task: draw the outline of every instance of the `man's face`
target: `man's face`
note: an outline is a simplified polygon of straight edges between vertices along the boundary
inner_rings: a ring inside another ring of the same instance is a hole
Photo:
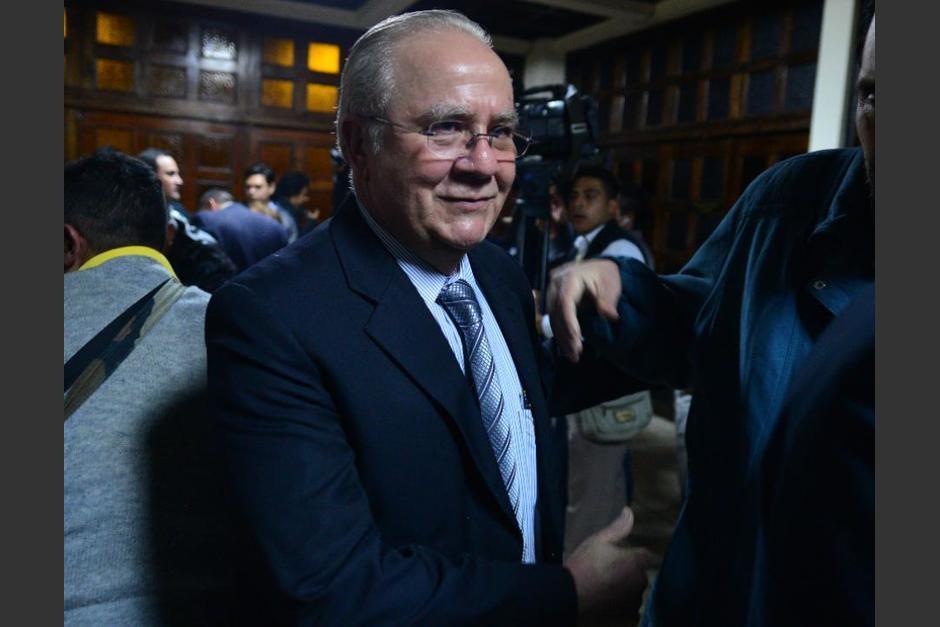
[[[274,183],[269,184],[263,174],[252,174],[245,179],[245,193],[247,200],[251,203],[267,203],[274,191],[275,187]]]
[[[288,198],[288,202],[295,208],[300,208],[304,206],[309,200],[309,190],[308,186],[304,186],[298,193]]]
[[[871,191],[872,199],[874,199],[875,183],[875,20],[873,16],[865,41],[857,84],[857,95],[856,126],[858,135],[865,157],[866,169]]]
[[[616,214],[617,203],[615,199],[609,198],[601,180],[597,178],[585,176],[577,179],[572,186],[568,208],[569,219],[577,234],[586,234],[613,218]]]
[[[174,158],[167,155],[162,155],[156,158],[157,171],[156,172],[161,183],[164,194],[167,199],[178,201],[180,200],[180,188],[183,184],[183,180],[180,175],[178,165]]]
[[[515,177],[515,160],[498,157],[485,139],[476,139],[467,157],[443,158],[430,151],[425,135],[386,127],[382,149],[374,155],[366,140],[354,161],[357,196],[374,218],[404,245],[440,271],[450,273],[465,253],[484,239],[497,219]],[[511,78],[498,56],[478,40],[461,32],[419,34],[397,48],[394,59],[395,90],[385,117],[398,124],[422,130],[435,121],[454,120],[466,122],[474,132],[487,132],[515,117]]]

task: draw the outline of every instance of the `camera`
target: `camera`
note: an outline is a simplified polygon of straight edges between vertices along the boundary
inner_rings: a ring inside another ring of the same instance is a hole
[[[595,131],[597,127],[597,103],[592,97],[580,93],[573,85],[557,85],[535,86],[524,91],[516,106],[520,127],[530,132],[533,141],[524,157],[518,159],[516,167],[516,192],[510,245],[506,248],[520,263],[533,288],[538,289],[544,298],[548,260],[550,223],[549,186],[554,182],[567,182],[578,165],[583,161],[596,159],[600,153],[595,146]],[[536,227],[537,221],[541,223],[541,231]]]

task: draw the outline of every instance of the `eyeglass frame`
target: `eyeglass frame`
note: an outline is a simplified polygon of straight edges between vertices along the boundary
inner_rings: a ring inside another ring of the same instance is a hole
[[[425,136],[428,140],[429,150],[434,151],[430,144],[430,138],[435,136],[427,130],[434,124],[449,121],[457,122],[460,120],[439,120],[430,124],[424,128],[414,128],[392,121],[380,116],[367,116],[368,120],[384,124],[408,133],[416,133]],[[459,155],[452,158],[458,159],[469,155],[476,140],[482,137],[486,137],[488,145],[492,150],[495,137],[491,132],[476,132],[470,131],[470,136],[464,146],[468,151],[466,155]],[[526,140],[525,148],[514,156],[514,160],[518,159],[525,155],[529,148],[538,141],[521,133],[516,129],[512,129],[512,136]]]

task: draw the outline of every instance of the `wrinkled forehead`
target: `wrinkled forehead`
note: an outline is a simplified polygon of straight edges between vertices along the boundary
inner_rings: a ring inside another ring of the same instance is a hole
[[[393,106],[432,111],[436,114],[452,110],[462,117],[474,113],[473,109],[482,104],[491,110],[504,110],[507,114],[514,111],[512,80],[504,63],[494,51],[471,35],[449,29],[425,32],[401,42],[395,47],[391,61],[393,92],[391,100]]]

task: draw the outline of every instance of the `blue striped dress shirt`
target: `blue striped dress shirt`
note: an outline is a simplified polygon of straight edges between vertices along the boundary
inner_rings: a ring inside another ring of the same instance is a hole
[[[537,488],[536,447],[532,413],[525,406],[523,391],[511,354],[486,298],[475,280],[468,257],[463,257],[457,270],[449,276],[440,273],[403,246],[378,224],[360,203],[359,208],[367,223],[396,261],[415,288],[434,318],[447,341],[461,370],[465,372],[464,351],[460,332],[443,307],[436,300],[442,288],[459,279],[463,279],[470,284],[480,305],[485,333],[496,365],[496,373],[504,401],[504,419],[508,419],[511,437],[510,454],[515,458],[520,486],[520,496],[517,521],[523,537],[522,563],[535,563],[534,529]]]

